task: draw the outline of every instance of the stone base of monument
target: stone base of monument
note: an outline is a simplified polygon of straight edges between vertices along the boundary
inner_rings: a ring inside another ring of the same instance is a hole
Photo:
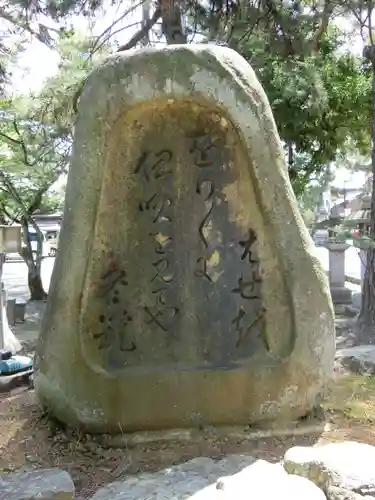
[[[352,290],[349,289],[345,287],[331,287],[330,289],[333,303],[338,305],[342,305],[351,304],[352,302]]]
[[[218,440],[234,439],[243,442],[271,438],[284,438],[320,434],[329,430],[330,425],[324,421],[317,418],[308,418],[305,420],[301,420],[288,423],[284,425],[279,422],[270,428],[260,428],[233,426],[217,427],[211,426],[201,429],[177,429],[161,431],[149,431],[111,435],[107,434],[91,435],[92,440],[102,446],[110,448],[126,448],[149,443],[165,442],[192,443],[204,441],[214,438]]]

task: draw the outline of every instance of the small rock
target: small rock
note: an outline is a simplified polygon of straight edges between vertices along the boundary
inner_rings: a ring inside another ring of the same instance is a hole
[[[128,478],[123,481],[117,481],[98,490],[91,500],[128,500],[152,498],[152,495],[159,500],[167,500],[187,498],[191,495],[194,496],[194,500],[201,500],[196,494],[204,490],[211,485],[211,489],[215,489],[215,483],[218,478],[226,474],[233,474],[241,470],[245,467],[253,463],[255,459],[251,456],[243,455],[231,455],[221,460],[215,460],[208,458],[200,457],[179,465],[153,473],[146,473],[144,472]]]
[[[259,500],[273,500],[277,498],[285,498],[291,500],[326,500],[324,493],[310,481],[302,477],[287,474],[281,464],[272,464],[262,460],[255,461],[254,457],[243,455],[231,455],[219,460],[215,460],[208,458],[197,458],[185,463],[154,473],[142,473],[108,485],[98,490],[91,500],[128,500],[152,498],[163,500],[189,499],[194,500],[248,500],[252,498]]]
[[[352,372],[358,374],[364,374],[375,375],[375,345],[360,345],[358,346],[350,347],[338,350],[336,353],[336,359],[340,362],[342,366],[346,368]]]
[[[20,387],[24,386],[28,386],[30,377],[33,372],[32,368],[28,369],[28,370],[9,375],[3,376],[0,375],[0,393],[9,392]]]
[[[43,470],[39,470],[23,473],[16,473],[0,477],[0,500],[73,500],[75,491],[74,484],[69,474],[65,471],[58,469],[47,469]]]
[[[286,452],[284,459],[284,467],[287,472],[305,477],[309,479],[326,491],[329,486],[333,486],[349,490],[362,495],[370,495],[375,496],[375,447],[371,445],[348,441],[340,443],[330,443],[325,445],[313,447],[293,447]]]
[[[255,463],[247,467],[237,474],[227,477],[219,479],[217,483],[216,488],[223,491],[225,495],[225,499],[246,500],[253,498],[260,500],[273,500],[276,498],[292,500],[326,500],[325,494],[314,483],[303,477],[286,473],[281,464],[274,464],[258,459]],[[205,498],[210,499],[212,498],[202,496],[202,500]],[[217,496],[218,500],[224,497]]]
[[[373,500],[373,497],[369,496],[363,496],[359,494],[349,490],[342,488],[333,486],[329,486],[327,489],[326,493],[327,497],[328,500]]]

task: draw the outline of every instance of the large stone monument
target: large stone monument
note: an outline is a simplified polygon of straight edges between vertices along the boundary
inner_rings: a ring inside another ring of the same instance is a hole
[[[91,74],[84,87],[75,132],[74,150],[68,181],[63,227],[36,359],[36,390],[41,401],[60,419],[71,424],[80,424],[90,431],[110,433],[200,425],[229,425],[300,417],[308,412],[332,371],[334,351],[334,321],[327,280],[313,250],[313,244],[299,214],[286,169],[283,151],[267,98],[251,67],[236,53],[224,47],[189,45],[116,54]]]

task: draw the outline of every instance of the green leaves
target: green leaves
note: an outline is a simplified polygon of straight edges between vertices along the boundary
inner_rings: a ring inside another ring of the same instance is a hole
[[[327,31],[322,39],[320,51],[298,56],[283,57],[278,50],[275,54],[264,42],[267,38],[263,32],[255,34],[242,47],[242,54],[253,66],[267,93],[281,137],[286,144],[291,146],[293,153],[290,167],[294,170],[293,175],[294,187],[298,192],[314,173],[325,169],[328,164],[336,159],[339,152],[346,148],[348,142],[365,154],[369,149],[370,140],[371,100],[371,75],[364,69],[360,60],[352,55],[341,51],[342,39],[340,32],[336,29]],[[302,165],[295,161],[296,154],[303,155],[304,161]]]
[[[197,32],[207,40],[227,43],[240,52],[254,68],[267,93],[281,137],[285,144],[293,186],[298,194],[302,191],[310,179],[325,171],[328,165],[349,148],[356,148],[363,154],[368,153],[370,145],[371,95],[371,73],[363,62],[345,50],[349,35],[333,24],[336,11],[340,14],[352,7],[351,2],[344,2],[343,10],[338,11],[341,3],[328,0],[318,2],[309,0],[284,2],[278,0],[248,1],[237,0],[227,3],[217,0],[205,2],[188,0],[178,3],[190,25],[187,30],[191,37]],[[126,18],[131,9],[128,2],[119,2],[118,19],[97,38],[61,27],[49,30],[53,46],[60,56],[59,72],[47,81],[42,91],[16,102],[21,117],[24,141],[28,144],[28,154],[36,158],[42,138],[37,140],[37,123],[42,124],[47,130],[46,144],[54,144],[55,154],[64,154],[61,150],[70,146],[75,117],[75,105],[78,101],[83,82],[94,66],[115,50],[110,41],[116,23]],[[9,16],[9,22],[41,39],[44,31],[41,26],[31,29],[28,20],[35,20],[38,13],[56,20],[60,20],[79,12],[87,16],[95,15],[103,4],[103,0],[49,0],[45,2],[36,1],[31,4],[25,0],[16,0],[0,14]],[[9,140],[5,147],[9,169],[18,169],[22,158],[22,147],[15,152],[15,142],[9,159]],[[53,154],[46,153],[44,165],[54,164]],[[38,168],[42,178],[46,173],[38,161]],[[156,2],[151,9],[160,9],[160,2]],[[35,171],[32,175],[34,179],[41,179]],[[167,16],[165,11],[162,17],[165,24]]]
[[[23,113],[27,99],[25,96],[21,101],[2,101],[0,111],[0,182],[1,202],[0,207],[6,216],[14,220],[29,216],[40,207],[43,197],[63,173],[67,171],[70,152],[70,144],[65,138],[60,136],[52,123],[43,122],[30,115]]]
[[[91,50],[95,40],[84,33],[77,32],[73,34],[64,32],[60,37],[57,46],[60,58],[59,70],[57,74],[47,80],[41,92],[34,96],[33,108],[39,119],[46,119],[53,123],[60,131],[60,133],[68,138],[75,120],[75,112],[74,107],[77,96],[83,84],[85,79],[95,66],[110,54],[111,50],[108,44],[104,44],[91,56]]]
[[[61,203],[62,193],[57,191],[56,183],[68,170],[75,114],[73,108],[74,97],[92,68],[110,52],[106,43],[91,57],[90,52],[93,43],[93,39],[80,33],[61,32],[57,44],[60,56],[59,72],[48,80],[40,92],[0,101],[0,191],[1,197],[0,210],[12,219],[30,216],[35,210],[55,207]]]

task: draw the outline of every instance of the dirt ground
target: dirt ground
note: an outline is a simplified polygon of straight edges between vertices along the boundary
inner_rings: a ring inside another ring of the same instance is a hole
[[[155,471],[199,456],[218,457],[233,453],[244,453],[271,461],[277,461],[281,459],[288,448],[297,445],[309,445],[329,441],[354,440],[375,445],[375,377],[349,375],[344,373],[338,373],[324,403],[319,421],[307,419],[296,426],[296,435],[284,438],[257,438],[251,433],[246,437],[240,436],[223,438],[212,432],[202,433],[190,441],[180,442],[175,441],[130,445],[120,448],[112,448],[101,446],[90,436],[65,430],[50,420],[43,414],[36,401],[34,390],[26,387],[17,388],[10,393],[0,394],[0,474],[42,468],[59,467],[68,471],[75,482],[77,494],[85,498],[90,498],[97,489],[105,484],[142,471]],[[35,340],[31,334],[23,342],[25,354],[33,355]],[[338,334],[342,335],[346,330],[345,324],[339,324]],[[309,426],[310,432],[303,433]]]
[[[375,429],[373,425],[375,418],[375,382],[372,377],[360,377],[340,375],[324,405],[325,419],[325,430],[286,438],[247,439],[230,437],[223,439],[212,436],[206,436],[190,442],[162,442],[150,444],[142,444],[117,449],[100,446],[89,436],[65,431],[43,415],[37,404],[33,389],[18,388],[11,394],[3,394],[0,399],[0,474],[11,472],[52,467],[59,467],[68,471],[74,480],[78,494],[88,499],[100,486],[140,471],[152,471],[183,462],[198,456],[220,457],[232,453],[244,453],[272,461],[280,460],[287,449],[296,445],[310,445],[325,441],[336,441],[348,439],[375,444]]]

